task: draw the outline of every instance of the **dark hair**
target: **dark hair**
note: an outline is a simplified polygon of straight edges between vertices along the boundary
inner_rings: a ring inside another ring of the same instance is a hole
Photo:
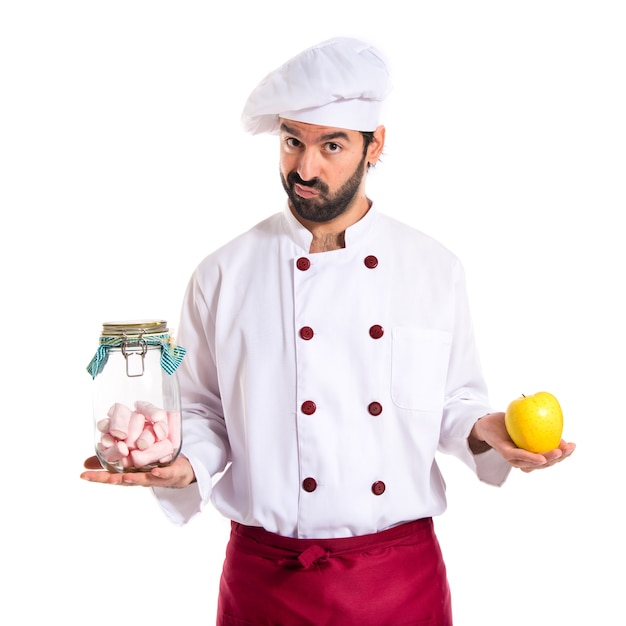
[[[361,131],[362,137],[363,135],[364,141],[363,153],[364,155],[369,146],[373,140],[374,138],[374,131]]]
[[[364,141],[363,152],[364,157],[368,148],[374,139],[374,131],[360,131],[363,137]],[[367,166],[368,170],[373,165],[368,162]]]

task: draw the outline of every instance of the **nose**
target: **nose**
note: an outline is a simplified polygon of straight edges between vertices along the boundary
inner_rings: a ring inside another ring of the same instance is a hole
[[[319,157],[317,151],[307,148],[302,151],[298,164],[297,171],[302,180],[307,181],[313,180],[319,176],[319,168],[320,170]]]

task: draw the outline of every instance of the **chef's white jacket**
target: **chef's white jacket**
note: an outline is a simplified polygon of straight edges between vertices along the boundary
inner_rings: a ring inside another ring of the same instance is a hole
[[[198,482],[182,489],[154,489],[161,506],[174,523],[184,524],[210,501],[227,518],[283,535],[305,538],[350,536],[372,533],[406,521],[442,514],[446,506],[445,485],[434,456],[438,450],[461,458],[484,482],[500,485],[511,468],[494,450],[475,456],[469,451],[467,439],[475,420],[491,411],[474,341],[462,266],[454,255],[434,239],[379,212],[375,206],[346,232],[344,249],[310,255],[311,233],[296,220],[287,207],[203,259],[190,280],[183,305],[176,341],[188,351],[179,370],[184,420],[182,452],[191,462]]]

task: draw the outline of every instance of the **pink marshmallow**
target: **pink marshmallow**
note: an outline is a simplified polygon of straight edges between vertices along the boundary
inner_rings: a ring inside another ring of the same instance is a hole
[[[171,454],[173,450],[171,442],[167,439],[162,441],[157,442],[152,446],[144,450],[134,450],[130,452],[131,458],[136,468],[139,468],[157,462]]]
[[[154,433],[149,426],[142,431],[141,435],[137,438],[136,443],[136,448],[140,450],[145,450],[150,447],[155,443],[156,439]]]
[[[129,449],[123,441],[119,441],[109,448],[104,449],[100,452],[102,456],[107,462],[112,463],[119,461],[125,457],[127,457],[129,453]]]
[[[111,435],[108,433],[103,433],[100,439],[100,444],[101,444],[103,448],[111,448],[116,442],[115,438]]]
[[[181,419],[179,411],[168,412],[168,437],[172,443],[175,450],[179,448],[181,444]]]
[[[110,434],[119,439],[124,439],[127,437],[128,433],[129,422],[132,411],[124,405],[116,402],[109,410],[108,415],[110,419],[109,428]]]
[[[124,470],[131,469],[135,468],[134,467],[131,457],[129,456],[124,457],[118,462]]]
[[[145,427],[145,417],[141,413],[133,412],[129,418],[128,433],[125,441],[129,448],[135,448],[137,440],[141,435]]]
[[[97,422],[96,426],[98,430],[99,431],[103,433],[107,433],[109,429],[109,426],[110,420],[108,417],[102,419]]]
[[[135,407],[138,412],[141,413],[152,422],[158,422],[167,420],[167,412],[151,403],[146,401],[135,401]]]
[[[165,420],[156,422],[152,425],[153,431],[158,442],[168,438],[168,432],[169,432],[167,419]]]

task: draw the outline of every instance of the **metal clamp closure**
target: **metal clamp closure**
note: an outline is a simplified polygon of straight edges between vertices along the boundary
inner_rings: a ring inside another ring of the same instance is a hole
[[[147,342],[141,337],[138,339],[129,339],[125,335],[121,345],[122,353],[126,360],[126,373],[128,377],[139,377],[143,375],[145,370],[144,365],[144,358],[147,352]]]

